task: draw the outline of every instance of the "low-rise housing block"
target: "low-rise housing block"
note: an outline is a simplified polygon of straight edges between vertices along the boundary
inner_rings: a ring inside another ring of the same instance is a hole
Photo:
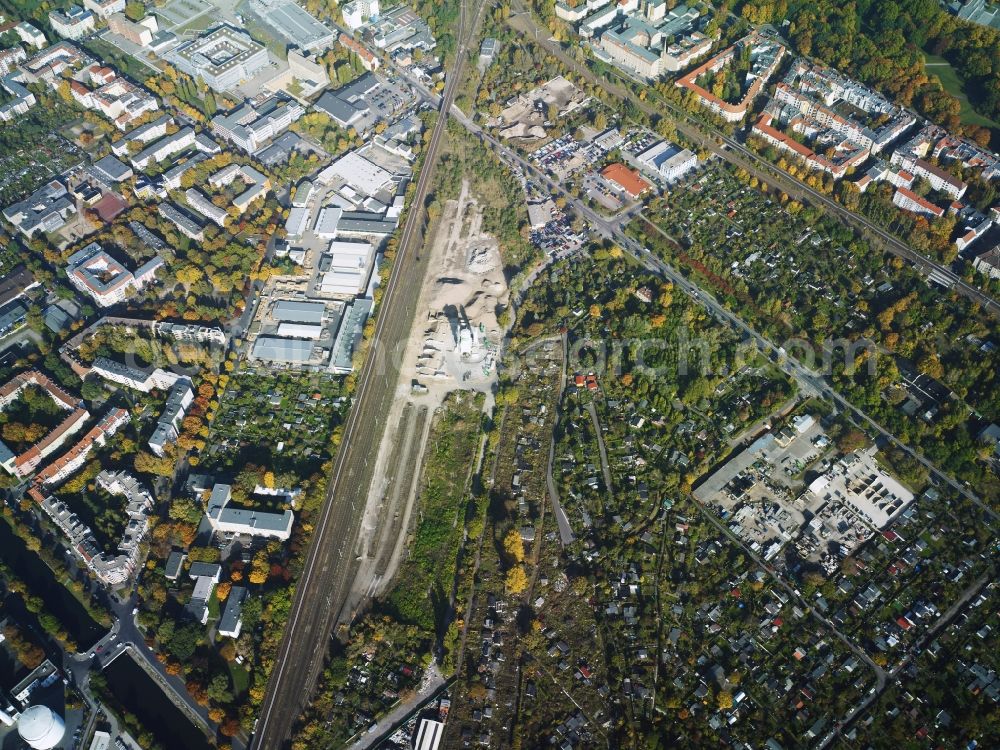
[[[78,40],[93,31],[95,27],[95,18],[94,14],[77,5],[73,5],[65,10],[54,10],[49,13],[49,22],[56,34],[65,39]]]
[[[138,170],[142,170],[151,164],[160,162],[194,145],[195,141],[195,133],[193,128],[188,125],[171,135],[167,135],[148,146],[131,158],[131,165]]]
[[[244,536],[274,538],[283,541],[289,538],[294,518],[291,509],[280,513],[264,512],[230,506],[231,494],[231,486],[226,484],[216,484],[213,488],[207,505],[206,518],[214,531],[226,537]]]
[[[55,232],[63,226],[70,215],[76,212],[76,204],[70,197],[65,184],[57,178],[41,187],[28,197],[8,207],[3,210],[4,218],[26,237],[31,237],[38,232]]]
[[[36,483],[43,487],[55,485],[75,473],[85,462],[92,449],[96,446],[103,446],[109,437],[113,436],[117,431],[122,426],[130,421],[129,413],[124,409],[116,408],[103,417],[86,435],[67,452],[51,463],[36,475]]]
[[[185,377],[180,377],[170,389],[164,409],[159,418],[157,426],[148,442],[151,449],[156,456],[162,456],[167,445],[175,441],[179,434],[181,423],[187,410],[194,398],[191,381]]]

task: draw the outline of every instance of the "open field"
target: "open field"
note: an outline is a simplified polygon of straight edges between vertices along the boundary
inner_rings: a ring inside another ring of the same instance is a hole
[[[1000,124],[976,111],[966,95],[963,81],[950,63],[941,56],[925,55],[925,69],[928,74],[937,76],[946,91],[956,97],[961,103],[960,119],[963,123],[982,126],[993,129],[1000,129]]]
[[[497,309],[506,303],[506,290],[496,238],[482,231],[483,210],[470,194],[468,181],[463,181],[457,200],[447,200],[442,214],[428,240],[427,251],[431,267],[439,270],[423,279],[419,307],[427,310],[427,317],[413,320],[395,391],[394,419],[383,436],[366,505],[364,528],[372,530],[372,538],[359,544],[359,556],[362,561],[353,587],[350,609],[374,592],[377,597],[387,593],[402,559],[402,548],[407,536],[428,433],[428,410],[433,413],[458,389],[484,394],[486,409],[490,406],[497,373],[493,363],[500,338]],[[481,341],[467,355],[459,352],[460,328],[464,327]]]

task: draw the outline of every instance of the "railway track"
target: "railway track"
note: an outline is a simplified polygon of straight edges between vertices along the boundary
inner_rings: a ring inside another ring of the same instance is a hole
[[[478,24],[489,2],[470,9],[470,0],[461,1],[458,41],[453,64],[441,101],[440,113],[429,140],[413,198],[402,233],[396,258],[379,310],[369,352],[360,371],[354,398],[334,464],[323,508],[309,545],[304,568],[296,587],[290,614],[250,745],[253,750],[277,750],[288,745],[296,720],[307,705],[324,664],[334,625],[352,615],[342,611],[356,572],[355,549],[378,448],[395,391],[402,351],[416,310],[421,281],[427,269],[427,256],[419,252],[426,224],[425,205],[438,152],[445,132],[447,120]]]

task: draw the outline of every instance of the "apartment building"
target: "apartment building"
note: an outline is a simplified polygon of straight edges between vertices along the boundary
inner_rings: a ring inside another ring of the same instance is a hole
[[[158,205],[157,210],[160,215],[175,225],[180,232],[191,239],[200,241],[204,239],[204,227],[188,214],[178,207],[171,203],[167,202],[163,202]]]
[[[28,112],[37,102],[35,95],[25,87],[22,77],[19,73],[13,72],[0,77],[0,85],[10,96],[9,100],[0,104],[0,121],[9,121]]]
[[[165,265],[163,259],[158,256],[139,267],[136,271],[132,272],[106,252],[99,243],[93,242],[69,257],[65,271],[73,286],[93,299],[100,307],[108,307],[125,301],[130,293],[140,290],[155,280],[156,272]]]
[[[230,217],[227,211],[217,206],[206,196],[195,188],[189,188],[185,193],[185,198],[189,207],[214,223],[223,228]]]
[[[11,48],[0,50],[0,76],[5,76],[10,73],[16,71],[19,64],[27,59],[27,55],[23,47],[17,46]]]
[[[849,139],[839,139],[834,143],[829,143],[829,153],[817,152],[774,127],[772,114],[766,112],[753,124],[752,133],[765,141],[790,154],[803,160],[809,168],[829,173],[837,179],[841,179],[851,170],[865,162],[869,154],[868,149],[857,144]],[[794,119],[792,125],[794,129]]]
[[[43,469],[36,477],[36,483],[42,487],[55,485],[72,475],[82,466],[95,446],[101,446],[123,426],[131,420],[128,411],[122,408],[116,408],[107,414],[77,443],[68,451]]]
[[[95,14],[77,5],[73,5],[65,10],[54,10],[49,13],[49,22],[56,34],[65,39],[76,40],[83,38],[95,29]]]
[[[133,144],[145,145],[166,135],[168,126],[172,125],[174,121],[170,115],[165,114],[157,119],[134,129],[112,144],[112,152],[120,158],[128,156]]]
[[[220,137],[229,141],[249,154],[254,153],[276,136],[283,132],[304,114],[305,110],[298,102],[281,95],[275,95],[259,105],[248,102],[230,112],[218,115],[212,119],[211,130]]]
[[[281,513],[265,512],[249,509],[230,507],[232,486],[225,484],[216,484],[213,488],[207,505],[206,518],[213,531],[229,539],[238,536],[245,536],[277,539],[283,542],[290,537],[294,516],[292,510],[286,510]]]
[[[131,158],[131,165],[138,170],[142,170],[151,164],[160,162],[194,145],[195,141],[195,132],[191,126],[185,126],[172,135],[165,136],[148,146]]]
[[[352,0],[342,7],[342,15],[344,23],[351,31],[355,31],[367,23],[370,19],[379,15],[380,11],[379,0]]]
[[[965,193],[968,187],[967,183],[957,178],[943,169],[923,159],[907,154],[901,154],[898,150],[891,156],[891,163],[899,166],[914,175],[927,180],[935,191],[944,193],[956,200],[961,198]]]
[[[162,321],[155,321],[152,329],[159,335],[166,336],[179,341],[225,345],[226,341],[225,333],[219,328],[210,327],[193,324],[173,323]]]
[[[157,426],[149,440],[148,444],[155,455],[162,456],[167,445],[175,441],[179,435],[181,423],[193,399],[192,383],[188,377],[179,377],[171,388],[163,411],[158,419]]]
[[[894,105],[878,93],[844,76],[832,69],[800,59],[795,62],[783,81],[776,85],[775,101],[782,105],[778,110],[782,120],[787,121],[800,117],[809,127],[833,132],[874,153],[878,153],[912,126],[916,121],[914,116],[905,110]]]
[[[140,21],[134,22],[129,19],[122,13],[115,13],[107,20],[110,31],[141,47],[150,45],[158,29],[158,25],[155,16],[147,16]]]
[[[973,261],[973,266],[976,270],[992,279],[1000,279],[1000,246],[995,246],[977,256]]]
[[[71,95],[84,108],[96,110],[113,122],[119,130],[124,131],[136,120],[148,112],[156,111],[159,107],[157,100],[144,89],[117,75],[113,69],[94,64],[81,73],[97,89],[89,89],[80,80],[74,79],[69,82]]]
[[[777,42],[753,33],[736,43],[686,75],[677,80],[676,85],[691,91],[697,96],[702,105],[727,122],[739,122],[745,117],[751,105],[778,67],[785,52],[785,48]],[[745,76],[742,97],[736,102],[728,102],[702,87],[698,82],[703,76],[718,72],[732,64],[744,50],[748,50],[752,66]]]
[[[74,72],[93,64],[94,60],[69,41],[62,41],[43,49],[20,66],[28,84],[43,81],[52,88],[56,88],[64,79]]]
[[[25,388],[32,385],[42,389],[67,416],[35,444],[20,454],[14,454],[8,446],[0,440],[0,465],[10,473],[20,477],[28,476],[41,462],[47,456],[56,450],[70,436],[79,430],[90,415],[88,411],[81,406],[78,398],[73,397],[40,372],[32,370],[17,375],[0,388],[0,409],[6,408],[17,399]]]
[[[125,12],[126,0],[83,0],[83,6],[103,20],[108,20],[115,14]]]
[[[932,203],[905,187],[899,187],[894,194],[893,199],[893,203],[901,209],[932,219],[939,218],[943,216],[945,212],[942,208]]]
[[[22,42],[38,49],[44,48],[49,43],[43,32],[27,21],[21,21],[13,29]]]
[[[1000,175],[1000,158],[988,151],[963,139],[953,136],[938,126],[928,124],[907,142],[895,150],[891,158],[891,163],[927,180],[935,190],[942,192],[957,200],[963,196],[967,189],[967,184],[944,169],[941,165],[957,163],[968,169],[978,169],[984,180],[992,180]],[[938,164],[933,163],[928,159],[934,159]]]
[[[103,357],[97,357],[90,368],[92,372],[109,381],[146,393],[155,389],[162,390],[169,390],[183,376],[157,368],[143,368],[134,367]]]

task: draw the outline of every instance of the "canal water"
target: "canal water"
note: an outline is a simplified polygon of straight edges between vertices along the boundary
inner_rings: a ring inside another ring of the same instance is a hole
[[[5,521],[0,520],[0,556],[18,578],[24,581],[30,593],[43,599],[46,610],[56,617],[76,643],[81,653],[87,651],[108,631],[94,620],[76,597],[59,582],[52,571],[37,554],[28,549],[23,541],[16,536]]]
[[[171,700],[127,651],[117,658],[103,670],[109,689],[126,710],[136,716],[143,726],[168,750],[211,750],[210,746],[204,735]]]

